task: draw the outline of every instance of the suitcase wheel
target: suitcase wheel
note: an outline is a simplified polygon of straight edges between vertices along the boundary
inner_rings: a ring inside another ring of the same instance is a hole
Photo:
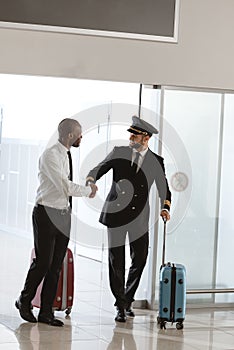
[[[70,307],[68,308],[67,308],[65,312],[67,316],[71,314],[71,309],[73,308]]]
[[[179,330],[183,329],[184,325],[183,327],[183,323],[179,322],[177,323],[176,324],[176,328]]]
[[[166,329],[166,321],[161,321],[160,324],[160,329]]]
[[[166,329],[166,325],[167,321],[166,320],[161,318],[158,316],[157,319],[157,324],[160,325],[160,329]]]

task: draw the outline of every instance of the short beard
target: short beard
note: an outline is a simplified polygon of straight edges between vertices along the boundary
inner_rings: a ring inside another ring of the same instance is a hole
[[[70,146],[77,148],[81,145],[79,144],[74,143]]]
[[[133,143],[135,144],[130,144],[130,147],[134,149],[138,149],[143,145],[139,143]]]

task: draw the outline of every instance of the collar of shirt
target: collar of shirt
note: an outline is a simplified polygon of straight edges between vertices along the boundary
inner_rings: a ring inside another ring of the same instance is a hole
[[[148,146],[146,149],[138,153],[140,153],[140,156],[138,162],[138,166],[137,171],[138,171],[140,167],[141,167],[145,156],[148,150]],[[139,152],[137,151],[134,149],[133,148],[132,159],[132,165],[136,157],[136,153]]]
[[[142,159],[144,158],[148,150],[148,146],[146,149],[140,152],[139,152]],[[134,149],[133,148],[132,158],[132,162],[133,162],[136,156],[136,154],[138,151]]]
[[[62,153],[67,154],[67,152],[70,150],[68,149],[67,148],[67,147],[63,145],[60,141],[57,141],[57,144]]]

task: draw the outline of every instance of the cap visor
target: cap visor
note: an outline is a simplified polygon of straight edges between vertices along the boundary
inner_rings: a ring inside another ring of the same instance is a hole
[[[127,130],[127,131],[133,134],[140,135],[141,133],[134,130],[130,128],[128,129]]]

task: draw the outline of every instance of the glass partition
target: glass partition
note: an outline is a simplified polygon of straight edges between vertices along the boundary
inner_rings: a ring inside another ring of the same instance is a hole
[[[233,219],[234,207],[232,198],[234,194],[234,171],[233,162],[234,146],[233,139],[234,121],[233,117],[234,113],[234,94],[225,94],[223,133],[223,147],[221,167],[221,176],[220,199],[219,224],[218,238],[217,245],[218,249],[217,254],[217,288],[234,288],[234,275],[232,271],[232,267],[234,263],[234,256],[233,252],[234,242],[234,223]],[[215,301],[223,303],[228,302],[234,302],[234,293],[229,293],[227,294],[216,294]]]
[[[219,197],[218,180],[220,140],[221,94],[201,92],[170,90],[165,89],[164,94],[163,126],[162,135],[163,142],[162,149],[162,154],[165,159],[167,176],[172,194],[171,221],[167,224],[166,255],[165,260],[185,264],[187,272],[187,289],[204,288],[214,288],[215,284],[217,224],[217,208]],[[203,294],[199,295],[188,295],[187,299],[190,303],[198,300],[203,301],[212,300],[212,294]],[[163,229],[160,221],[158,237],[158,267],[160,266],[161,262],[162,233]],[[158,279],[158,268],[156,282]]]

